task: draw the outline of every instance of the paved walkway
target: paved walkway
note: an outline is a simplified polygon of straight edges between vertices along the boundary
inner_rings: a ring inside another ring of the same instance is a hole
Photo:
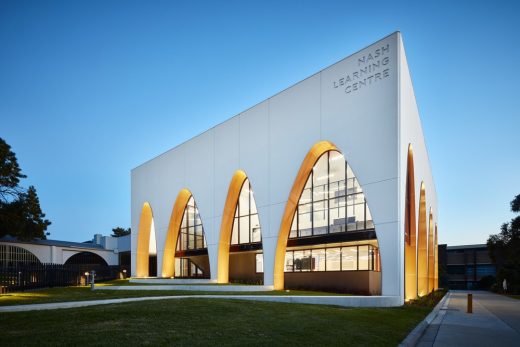
[[[422,336],[417,345],[421,347],[432,346],[491,346],[496,347],[520,345],[520,301],[493,293],[481,291],[450,291],[448,300]],[[473,293],[473,314],[466,313],[467,307],[467,293]]]
[[[245,300],[288,303],[312,304],[325,305],[332,305],[348,307],[389,307],[399,305],[399,298],[388,296],[309,296],[299,295],[295,296],[289,295],[179,295],[175,296],[165,296],[143,297],[114,299],[64,302],[7,306],[0,306],[0,313],[7,312],[17,312],[39,310],[63,309],[99,305],[152,300],[179,299],[195,298],[212,299],[224,299]]]

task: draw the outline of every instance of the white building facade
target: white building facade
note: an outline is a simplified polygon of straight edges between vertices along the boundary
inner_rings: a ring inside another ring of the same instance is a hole
[[[147,277],[156,271],[157,277],[206,277],[215,282],[225,283],[255,261],[254,276],[247,279],[276,289],[288,288],[290,282],[293,288],[306,288],[305,283],[344,281],[345,292],[399,297],[399,302],[428,293],[437,287],[437,197],[401,35],[397,32],[294,85],[241,113],[132,170],[131,222],[132,277]],[[352,284],[356,281],[365,281],[361,289]],[[330,288],[341,289],[343,284],[332,283]],[[249,207],[243,214],[238,202]],[[149,262],[158,262],[154,272]],[[243,197],[250,192],[249,200]]]

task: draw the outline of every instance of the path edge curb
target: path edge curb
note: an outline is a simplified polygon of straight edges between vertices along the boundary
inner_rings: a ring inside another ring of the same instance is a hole
[[[417,345],[417,343],[424,333],[428,327],[437,317],[445,304],[449,299],[451,295],[451,291],[448,291],[445,296],[441,299],[430,313],[416,326],[398,346],[401,347],[413,347]]]

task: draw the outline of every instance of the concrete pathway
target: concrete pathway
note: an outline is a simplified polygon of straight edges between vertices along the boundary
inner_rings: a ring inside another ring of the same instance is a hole
[[[7,312],[17,312],[39,310],[45,310],[75,308],[88,306],[112,304],[141,301],[156,300],[197,298],[208,299],[222,299],[245,300],[290,303],[330,305],[349,307],[390,307],[399,305],[399,298],[388,296],[312,296],[270,295],[179,295],[175,296],[161,296],[113,299],[82,301],[61,302],[55,303],[31,304],[8,306],[0,306],[0,313]]]
[[[493,293],[481,291],[450,291],[448,300],[428,327],[416,345],[420,347],[433,346],[495,346],[520,346],[520,301]],[[467,293],[473,293],[473,314],[466,313],[467,307]]]

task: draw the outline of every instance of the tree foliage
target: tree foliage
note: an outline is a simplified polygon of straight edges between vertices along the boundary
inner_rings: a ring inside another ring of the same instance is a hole
[[[30,240],[34,238],[46,239],[45,231],[51,222],[45,218],[45,214],[42,212],[36,190],[33,186],[30,186],[27,191],[18,195],[17,199],[9,203],[0,202],[0,228],[1,234],[9,234],[15,236],[21,240]]]
[[[45,215],[41,209],[38,196],[35,187],[31,185],[25,192],[19,184],[21,179],[26,177],[22,173],[17,161],[16,156],[11,150],[11,147],[0,137],[0,237],[7,235],[14,236],[22,240],[30,240],[34,238],[38,238],[45,239],[47,227],[52,223],[49,220],[45,219]]]
[[[117,227],[112,229],[112,237],[119,237],[129,235],[131,232],[131,228],[126,228],[126,229],[121,227]]]
[[[0,137],[0,201],[5,202],[13,198],[16,198],[20,192],[19,180],[26,177],[21,171],[15,153],[11,151],[11,147]]]
[[[502,282],[505,278],[508,283],[508,290],[516,292],[520,291],[520,214],[512,219],[509,223],[502,224],[500,233],[492,235],[488,238],[487,244],[490,257],[497,266],[498,271],[497,276],[498,287],[502,288]],[[511,212],[520,213],[520,193],[511,202]]]

